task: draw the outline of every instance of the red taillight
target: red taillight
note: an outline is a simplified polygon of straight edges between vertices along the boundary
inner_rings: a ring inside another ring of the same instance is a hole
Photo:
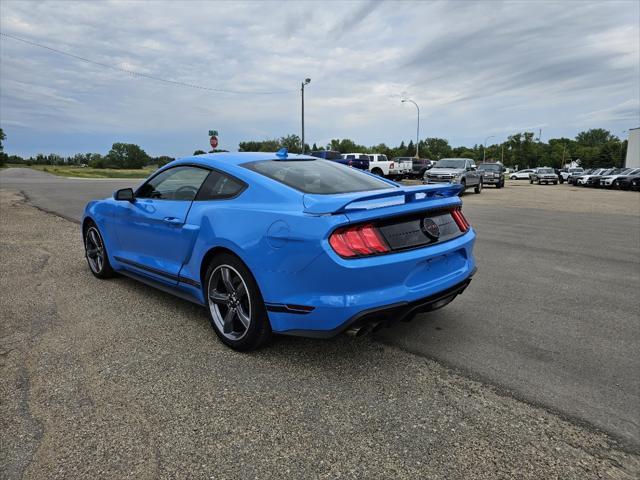
[[[462,213],[461,208],[457,208],[451,211],[451,215],[461,232],[466,232],[470,227],[470,225]]]
[[[392,161],[389,165],[390,170],[391,169],[394,169],[394,164]]]
[[[352,257],[373,255],[379,253],[389,252],[390,250],[386,242],[375,227],[370,224],[343,228],[337,230],[330,236],[329,241],[331,246],[340,256],[349,258]]]

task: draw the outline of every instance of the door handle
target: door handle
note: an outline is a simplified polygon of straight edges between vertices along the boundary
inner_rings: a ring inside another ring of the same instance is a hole
[[[163,219],[165,223],[169,224],[169,225],[174,227],[178,227],[182,225],[182,221],[179,218],[175,217],[166,217]]]

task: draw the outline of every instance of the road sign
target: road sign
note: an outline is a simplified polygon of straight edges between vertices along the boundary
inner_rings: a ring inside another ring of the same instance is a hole
[[[218,140],[216,136],[214,135],[212,135],[210,139],[210,144],[213,149],[215,149],[218,145]]]

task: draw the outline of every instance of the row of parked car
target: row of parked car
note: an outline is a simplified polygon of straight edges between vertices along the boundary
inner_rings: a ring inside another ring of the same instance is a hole
[[[514,180],[526,179],[533,183],[552,183],[554,184],[567,182],[574,185],[613,188],[617,188],[625,190],[638,190],[640,185],[640,168],[598,168],[586,170],[580,167],[559,169],[555,170],[549,167],[541,167],[533,169],[525,169],[509,173],[509,179]]]
[[[624,190],[640,190],[640,168],[596,168],[573,173],[568,178],[567,182],[574,185],[609,188],[618,188]]]
[[[476,193],[480,193],[484,185],[494,185],[497,189],[505,186],[505,169],[502,164],[491,162],[477,166],[472,159],[464,158],[447,158],[436,161],[412,157],[395,157],[390,160],[385,155],[379,154],[350,153],[344,154],[334,151],[312,151],[311,155],[321,158],[338,162],[356,168],[369,171],[374,174],[398,180],[406,178],[421,179],[425,184],[436,183],[455,183],[463,186],[463,192],[472,187]]]
[[[425,171],[432,167],[435,162],[427,159],[418,159],[411,157],[395,157],[389,161],[387,156],[383,154],[350,153],[342,154],[340,152],[328,150],[312,151],[311,155],[316,157],[338,162],[349,166],[363,170],[367,170],[374,174],[397,180],[407,178],[422,178]]]

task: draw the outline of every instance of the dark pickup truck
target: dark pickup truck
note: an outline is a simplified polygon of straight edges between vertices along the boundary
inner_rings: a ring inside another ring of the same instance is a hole
[[[320,151],[313,151],[309,154],[315,157],[333,161],[345,165],[363,170],[369,170],[369,159],[368,155],[347,155],[348,158],[344,158],[338,151],[322,150]]]

